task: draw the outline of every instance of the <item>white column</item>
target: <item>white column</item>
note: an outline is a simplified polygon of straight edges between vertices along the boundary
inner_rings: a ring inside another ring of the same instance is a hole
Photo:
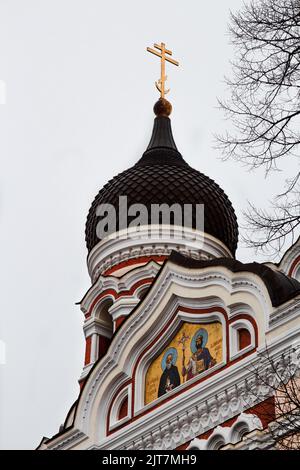
[[[90,362],[93,363],[98,359],[99,343],[99,339],[98,334],[94,333],[93,335],[92,333],[91,348],[91,358]]]

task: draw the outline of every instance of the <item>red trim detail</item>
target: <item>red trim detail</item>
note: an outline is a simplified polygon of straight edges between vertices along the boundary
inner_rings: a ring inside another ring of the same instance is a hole
[[[86,343],[85,358],[84,365],[86,365],[90,363],[91,353],[91,344],[92,336],[88,336],[86,339]]]
[[[239,350],[241,350],[250,345],[251,343],[251,336],[249,331],[245,328],[239,328],[237,334],[238,332],[238,340]]]
[[[81,391],[85,383],[86,379],[86,378],[83,379],[78,381],[80,389],[80,391]]]
[[[300,262],[300,254],[293,262],[289,270],[288,275],[288,276],[292,277],[293,274],[296,267]]]
[[[138,364],[146,352],[148,350],[154,345],[168,328],[176,316],[179,310],[188,313],[196,313],[200,314],[219,312],[224,316],[226,324],[226,363],[222,368],[212,372],[212,373],[186,386],[183,391],[185,391],[195,386],[237,362],[251,354],[256,350],[258,342],[258,331],[257,326],[253,318],[246,314],[240,314],[229,320],[226,311],[220,307],[213,307],[205,309],[195,309],[187,307],[178,307],[168,322],[161,331],[159,335],[155,337],[149,345],[143,350],[134,367],[132,381],[132,402],[131,406],[133,418],[129,421],[132,422],[153,410],[182,393],[182,391],[175,393],[170,397],[167,397],[158,404],[155,404],[137,416],[134,416],[135,377]],[[255,347],[251,350],[232,361],[229,361],[229,324],[239,319],[246,319],[250,321],[254,328],[255,334]],[[113,430],[109,432],[110,406],[108,415],[107,428],[107,435],[112,433],[129,424],[129,422],[123,424],[117,427]],[[112,404],[117,394],[115,394],[111,403]]]
[[[148,284],[150,285],[153,281],[154,278],[152,277],[150,278],[148,278],[142,279],[138,281],[127,291],[122,291],[116,294],[116,299],[119,299],[120,297],[129,296],[133,295],[137,288],[143,285]]]
[[[231,427],[233,424],[237,419],[239,415],[234,416],[236,417],[231,418],[224,422],[219,425],[222,427]],[[206,439],[206,440],[210,437],[213,432],[215,428],[213,428],[198,436],[196,437],[199,439]]]
[[[85,315],[85,319],[89,318],[94,307],[101,299],[109,296],[113,296],[115,300],[119,299],[120,297],[131,296],[133,295],[136,289],[142,285],[150,284],[152,283],[154,278],[152,277],[150,278],[142,279],[136,282],[130,289],[126,291],[122,291],[118,293],[115,289],[108,289],[104,291],[95,298],[92,303],[88,311]]]
[[[186,450],[191,441],[188,442],[183,444],[176,448],[175,450]]]
[[[245,411],[245,413],[254,414],[258,416],[262,423],[263,429],[265,429],[269,423],[273,421],[276,417],[275,410],[275,401],[274,397],[269,397],[269,398],[254,406]]]
[[[91,312],[97,302],[103,298],[106,297],[110,296],[110,295],[114,297],[116,292],[112,289],[107,289],[97,296],[93,301],[88,311],[85,315],[86,320],[87,319],[91,316]]]
[[[128,396],[126,396],[123,400],[118,412],[118,420],[122,420],[121,419],[127,416],[128,412]]]
[[[118,317],[115,322],[115,330],[117,330],[126,318],[126,317],[127,316],[123,315],[119,317]]]
[[[145,256],[137,258],[130,259],[126,261],[121,262],[121,263],[110,268],[102,274],[106,276],[109,275],[117,270],[122,269],[122,268],[136,264],[143,263],[147,263],[151,260],[158,261],[156,262],[163,261],[168,257],[165,255],[154,255],[152,256]]]
[[[255,320],[251,317],[246,314],[239,314],[230,320],[229,323],[230,324],[236,321],[237,320],[243,319],[247,319],[252,325],[254,329],[255,341],[255,348],[257,347],[258,341],[258,329]],[[242,355],[243,359],[248,354],[244,355],[246,354]],[[235,360],[230,363],[232,363],[236,362],[236,360]],[[250,342],[249,345],[251,342],[251,336],[250,338]]]

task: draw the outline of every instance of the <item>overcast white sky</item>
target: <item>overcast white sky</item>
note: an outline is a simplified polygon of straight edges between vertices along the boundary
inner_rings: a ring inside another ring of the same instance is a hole
[[[225,128],[226,122],[217,107],[216,96],[224,96],[223,75],[230,72],[229,60],[233,53],[226,34],[229,10],[239,8],[242,0],[228,0],[205,2],[201,0],[128,1],[78,0],[0,0],[0,79],[6,83],[6,104],[0,104],[0,152],[1,164],[0,187],[1,311],[0,338],[6,345],[6,365],[0,365],[0,448],[35,448],[43,436],[50,436],[57,432],[79,390],[77,381],[81,373],[84,355],[83,316],[75,302],[80,300],[90,285],[86,267],[84,229],[87,212],[95,195],[108,179],[135,163],[147,146],[151,134],[153,118],[152,107],[158,96],[153,83],[159,76],[159,60],[145,51],[146,47],[162,41],[173,51],[174,58],[180,61],[180,68],[168,66],[173,132],[178,148],[190,165],[215,179],[231,199],[241,223],[241,212],[248,200],[264,205],[283,180],[282,172],[265,181],[263,172],[250,173],[234,162],[222,162],[213,146],[213,133]],[[252,261],[256,256],[250,251],[239,247],[237,257],[243,261]]]

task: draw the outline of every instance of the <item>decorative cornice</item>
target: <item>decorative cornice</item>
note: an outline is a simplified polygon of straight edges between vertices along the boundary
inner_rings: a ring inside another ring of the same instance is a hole
[[[115,291],[114,298],[123,294],[124,295],[132,290],[136,284],[138,287],[140,282],[149,279],[154,279],[161,268],[161,265],[154,261],[150,261],[145,265],[134,269],[119,278],[112,276],[100,276],[90,289],[87,292],[80,303],[80,307],[85,315],[88,313],[93,316],[92,310],[95,300],[99,294],[103,294],[106,291]],[[139,290],[137,286],[135,290]]]
[[[281,417],[267,425],[269,426],[263,430],[255,430],[244,436],[242,440],[234,444],[229,443],[221,449],[223,450],[269,450],[280,449],[280,446],[277,447],[277,442],[284,439],[285,435],[290,434],[291,424],[291,419],[294,412],[290,412],[286,417]],[[300,420],[298,415],[293,420],[293,428],[296,433],[300,426]],[[293,450],[291,445],[291,450]]]
[[[205,439],[195,438],[192,440],[187,448],[187,450],[197,449],[202,450],[208,450],[212,449],[212,444],[215,438],[221,438],[225,445],[229,444],[233,444],[240,440],[238,435],[238,431],[242,426],[247,429],[248,433],[254,430],[259,430],[263,429],[261,421],[256,414],[245,413],[241,413],[234,422],[230,426],[226,425],[226,426],[219,425],[215,427],[209,438]]]
[[[96,334],[104,336],[110,339],[112,335],[111,329],[100,320],[102,319],[94,318],[89,318],[84,324],[83,328],[85,336],[86,337],[87,337],[93,334]]]
[[[63,435],[63,439],[61,440],[57,440],[57,442],[54,440],[48,444],[45,442],[46,445],[49,450],[63,450],[70,449],[73,445],[78,444],[87,438],[87,436],[82,432],[76,429],[72,429]]]
[[[290,321],[299,316],[300,308],[300,297],[298,297],[284,305],[279,307],[270,314],[269,324],[270,330],[277,327],[282,325]]]
[[[90,276],[93,282],[104,272],[111,268],[127,260],[147,256],[169,256],[173,250],[195,259],[209,259],[219,257],[232,257],[231,253],[225,245],[214,237],[205,233],[191,229],[185,228],[185,236],[182,235],[182,227],[168,226],[147,226],[140,227],[138,232],[134,231],[126,230],[122,236],[122,232],[115,233],[112,238],[107,237],[101,241],[93,248],[88,257],[88,268]]]

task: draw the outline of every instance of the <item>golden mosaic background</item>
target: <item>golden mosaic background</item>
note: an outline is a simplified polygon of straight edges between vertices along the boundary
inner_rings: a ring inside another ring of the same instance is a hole
[[[177,366],[180,378],[180,383],[183,384],[182,367],[182,358],[183,360],[182,346],[177,344],[183,333],[191,338],[186,342],[185,357],[185,365],[187,365],[192,353],[190,347],[191,342],[194,335],[200,328],[204,328],[208,334],[208,339],[205,347],[209,349],[211,355],[216,361],[218,363],[222,361],[222,325],[218,322],[214,322],[212,323],[203,323],[198,324],[190,323],[183,323],[181,327],[173,339],[158,357],[153,362],[149,367],[146,375],[145,384],[145,404],[148,404],[157,398],[160,379],[163,371],[161,367],[161,362],[167,349],[174,347],[178,353],[178,357],[175,365]]]

